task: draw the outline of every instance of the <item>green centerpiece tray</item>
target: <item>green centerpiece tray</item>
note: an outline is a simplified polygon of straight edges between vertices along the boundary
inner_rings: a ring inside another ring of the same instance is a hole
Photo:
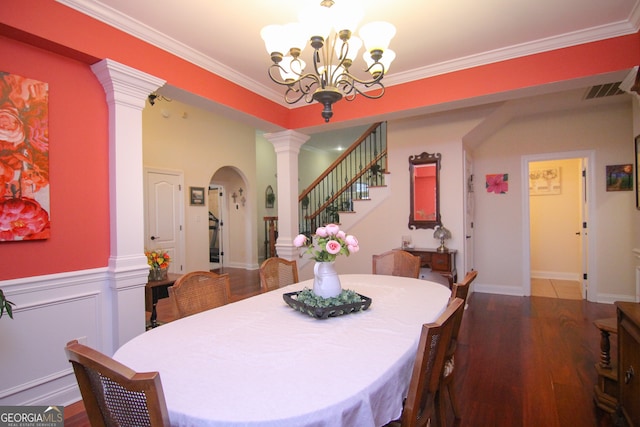
[[[301,291],[291,292],[283,294],[283,299],[291,308],[311,316],[318,319],[324,319],[366,310],[368,309],[372,302],[371,298],[362,295],[350,290],[343,290],[337,297],[329,298],[323,298],[316,295],[309,289],[306,288]]]

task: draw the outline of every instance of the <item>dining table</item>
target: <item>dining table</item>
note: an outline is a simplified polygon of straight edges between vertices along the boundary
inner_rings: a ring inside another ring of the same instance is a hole
[[[287,286],[168,323],[137,336],[118,349],[113,358],[138,372],[159,371],[170,420],[172,426],[349,427],[377,427],[399,418],[407,392],[415,359],[422,325],[436,320],[446,308],[451,294],[449,288],[434,282],[404,277],[364,274],[340,274],[341,287],[372,299],[368,309],[324,319],[320,319],[294,309],[285,302],[282,295],[313,288],[313,279]]]

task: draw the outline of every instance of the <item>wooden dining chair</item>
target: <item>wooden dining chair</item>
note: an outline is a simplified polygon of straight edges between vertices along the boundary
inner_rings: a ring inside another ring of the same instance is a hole
[[[461,418],[461,413],[459,409],[455,393],[454,375],[455,371],[455,354],[457,347],[458,334],[460,329],[464,311],[464,309],[459,312],[454,320],[454,323],[451,340],[447,350],[443,372],[438,391],[436,395],[436,403],[439,415],[439,419],[444,420],[446,415],[446,406],[445,395],[449,398],[454,415],[454,419],[458,422]],[[479,273],[475,270],[467,273],[461,283],[454,283],[450,303],[456,299],[461,299],[465,307],[471,284],[476,278]]]
[[[464,307],[462,299],[456,297],[447,307],[442,315],[433,323],[423,325],[421,332],[416,359],[414,363],[407,396],[405,400],[400,420],[389,423],[386,427],[421,427],[439,425],[438,416],[435,405],[435,398],[444,366],[446,352],[452,335],[455,317]]]
[[[394,250],[379,254],[374,254],[372,257],[372,274],[399,276],[414,278],[419,278],[421,261],[420,257],[403,250]]]
[[[228,273],[218,274],[213,272],[203,271],[194,271],[186,274],[177,279],[173,286],[169,288],[169,296],[174,302],[178,318],[181,318],[224,305],[229,302],[230,294],[230,282]]]
[[[457,297],[462,299],[466,302],[472,282],[476,279],[478,273],[477,269],[467,272],[462,282],[453,284],[452,289],[450,300],[451,301]]]
[[[159,373],[155,372],[138,373],[104,354],[73,340],[66,344],[65,351],[73,367],[81,393],[86,412],[92,427],[115,426],[129,427],[150,426],[170,426],[169,417]]]
[[[276,257],[272,257],[265,260],[261,265],[259,269],[261,292],[265,292],[277,289],[281,287],[296,283],[299,281],[297,264],[295,260],[290,261],[283,258]]]

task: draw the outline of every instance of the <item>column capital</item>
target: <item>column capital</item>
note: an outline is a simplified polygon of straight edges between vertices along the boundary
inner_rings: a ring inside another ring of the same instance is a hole
[[[290,151],[298,154],[302,145],[311,137],[309,136],[293,130],[286,130],[284,131],[264,134],[264,137],[274,146],[276,153],[284,151]]]
[[[120,103],[142,110],[149,95],[151,93],[166,83],[166,81],[138,70],[132,68],[109,59],[105,59],[92,65],[91,68],[103,87],[107,96],[107,101],[110,103],[114,101]]]

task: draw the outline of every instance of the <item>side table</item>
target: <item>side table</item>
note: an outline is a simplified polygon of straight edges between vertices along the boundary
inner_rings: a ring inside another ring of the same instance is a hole
[[[149,311],[151,312],[149,328],[154,328],[158,326],[157,321],[157,315],[156,306],[159,299],[168,297],[168,288],[174,284],[177,279],[181,276],[180,274],[168,273],[166,278],[168,279],[156,281],[148,281],[145,288],[145,311]]]
[[[430,268],[434,273],[438,273],[445,277],[449,280],[449,286],[451,287],[457,280],[456,260],[455,262],[457,250],[453,249],[449,249],[445,252],[439,252],[434,248],[400,248],[403,250],[418,256],[421,258],[421,268]]]

